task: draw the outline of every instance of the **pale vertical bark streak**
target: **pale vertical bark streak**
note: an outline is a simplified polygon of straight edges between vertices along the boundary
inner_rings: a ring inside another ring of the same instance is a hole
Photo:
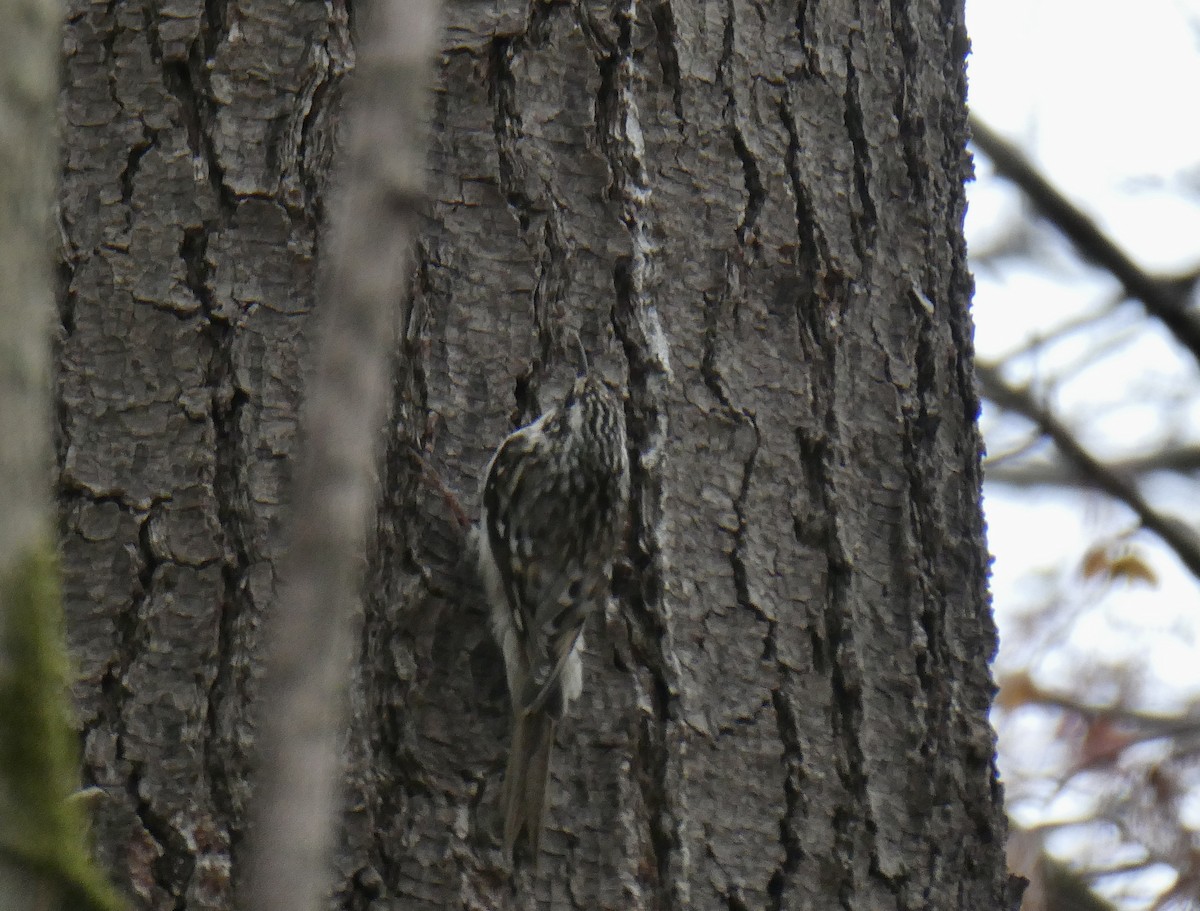
[[[79,789],[78,753],[64,689],[69,673],[65,657],[51,490],[52,414],[50,358],[53,318],[53,200],[58,147],[55,122],[61,9],[53,0],[0,0],[0,221],[0,910],[114,911],[115,897],[87,858],[82,807],[70,796]]]
[[[53,0],[6,0],[0,12],[8,25],[0,33],[0,206],[0,368],[0,412],[5,426],[0,434],[0,577],[48,532],[49,513],[50,399],[49,343],[53,312],[51,265],[53,179],[56,150],[53,103],[57,86],[55,27],[58,10]]]
[[[375,499],[374,465],[394,341],[394,308],[409,289],[415,228],[423,199],[427,82],[438,33],[437,3],[381,0],[363,7],[357,68],[351,83],[344,138],[330,220],[330,234],[314,349],[314,368],[305,405],[304,440],[295,484],[293,525],[284,586],[267,626],[265,674],[261,690],[258,776],[246,905],[262,911],[290,911],[323,906],[330,879],[347,689],[351,674],[351,640],[361,583],[362,553]]]

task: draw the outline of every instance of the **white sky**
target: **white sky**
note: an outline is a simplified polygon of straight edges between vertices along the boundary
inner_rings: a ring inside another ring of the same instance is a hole
[[[1090,214],[1147,269],[1165,273],[1189,271],[1200,264],[1200,12],[1200,0],[1142,0],[1136,5],[1098,0],[968,0],[968,20],[974,49],[969,64],[971,108],[995,129],[1020,144],[1054,184]],[[1108,355],[1074,381],[1044,391],[1098,455],[1133,453],[1155,448],[1166,440],[1200,438],[1200,371],[1159,326],[1146,327],[1138,305],[1126,303],[1099,325],[1110,336],[1127,335]],[[977,267],[976,342],[979,358],[994,361],[1056,325],[1113,306],[1121,297],[1111,277],[1080,264],[1054,232],[1042,227],[1032,236],[1033,258]],[[1015,491],[998,487],[987,492],[989,535],[996,561],[993,586],[998,617],[1003,625],[1011,612],[1028,608],[1030,574],[1068,571],[1097,539],[1132,527],[1132,517],[1098,496]],[[1119,615],[1159,615],[1164,603],[1175,605],[1190,633],[1198,633],[1200,592],[1188,573],[1147,534],[1140,535],[1163,586],[1157,590],[1141,587],[1109,597]],[[967,234],[973,248],[986,249],[1011,230],[1023,204],[1011,185],[992,179],[981,159],[978,182],[971,187]],[[1083,332],[1022,362],[1011,378],[1040,385],[1085,357],[1097,334]],[[1178,635],[1151,637],[1156,674],[1165,683],[1200,693],[1200,665],[1189,646],[1181,656]],[[985,420],[992,452],[1003,451],[1025,434],[1024,426]],[[1170,491],[1167,503],[1194,524],[1200,513],[1200,491]],[[1081,649],[1131,650],[1129,637],[1094,629]]]
[[[1182,275],[1200,268],[1200,0],[966,0],[973,51],[969,64],[971,107],[991,127],[1018,144],[1050,180],[1149,272]],[[1097,323],[1012,364],[1009,380],[1031,385],[1094,453],[1104,458],[1150,451],[1173,442],[1200,440],[1200,369],[1164,329],[1123,298],[1113,278],[1080,262],[1066,242],[1043,224],[1020,233],[1025,203],[1011,185],[993,178],[985,161],[977,158],[978,181],[970,187],[967,235],[972,251],[1014,251],[976,265],[976,349],[980,360],[997,362],[1058,326],[1095,313]],[[1081,581],[1077,568],[1088,547],[1136,528],[1132,513],[1102,495],[988,485],[984,499],[994,560],[992,589],[1001,642],[997,673],[1022,667],[1036,654],[1031,670],[1040,684],[1109,699],[1121,697],[1148,710],[1172,711],[1200,699],[1200,585],[1153,536],[1139,531],[1131,539],[1157,574],[1159,584],[1106,588]],[[1017,713],[1003,731],[1001,763],[1018,818],[1026,825],[1085,814],[1096,795],[1086,793],[1087,782],[1063,790],[1056,776],[1074,760],[1061,749],[1057,717]],[[1200,478],[1172,479],[1142,489],[1156,505],[1200,528]],[[1009,451],[1031,438],[1029,425],[985,409],[984,428],[991,454]],[[1050,843],[1066,856],[1120,855],[1119,839],[1092,829]],[[1125,884],[1126,893],[1108,892],[1128,907],[1146,907],[1174,880],[1171,871],[1160,868]],[[1200,827],[1200,794],[1192,816]],[[1051,605],[1056,613],[1030,620]]]
[[[1149,271],[1160,275],[1184,274],[1200,268],[1200,0],[968,0],[971,107],[991,127],[1021,146],[1047,177]],[[1013,187],[992,177],[985,161],[977,158],[978,181],[969,188],[968,242],[975,251],[1011,249],[1017,254],[976,263],[976,348],[980,360],[996,362],[1056,327],[1095,313],[1096,324],[1011,365],[1009,380],[1032,385],[1097,456],[1108,457],[1146,452],[1175,442],[1200,440],[1200,369],[1159,324],[1145,319],[1139,305],[1125,301],[1112,277],[1080,262],[1066,242],[1044,224],[1019,233],[1025,204]],[[995,559],[992,589],[1001,638],[1000,676],[1041,653],[1031,669],[1040,684],[1170,712],[1200,699],[1200,585],[1167,549],[1143,531],[1131,538],[1158,576],[1159,584],[1105,588],[1079,579],[1079,562],[1089,547],[1135,528],[1132,513],[1102,495],[992,486],[985,493],[989,540]],[[1054,776],[1073,760],[1057,745],[1059,718],[1015,715],[1002,736],[1001,766],[1024,825],[1084,813],[1095,795],[1060,786]],[[1175,479],[1145,486],[1143,493],[1194,528],[1200,527],[1200,479]],[[992,454],[1017,448],[1030,437],[1029,425],[985,409],[984,428]],[[1145,907],[1174,877],[1161,868],[1130,884],[1123,904]],[[1103,833],[1051,844],[1069,856],[1105,851]],[[1057,622],[1029,619],[1052,604]],[[1030,635],[1060,646],[1049,651],[1030,644]]]
[[[1200,261],[1200,209],[1196,205],[1200,187],[1193,186],[1191,202],[1180,199],[1179,179],[1190,174],[1193,184],[1200,183],[1200,117],[1196,116],[1200,91],[1200,4],[1194,0],[1140,0],[1137,4],[1112,0],[968,0],[968,22],[974,50],[970,62],[971,106],[995,128],[1021,142],[1062,190],[1093,212],[1112,235],[1150,269],[1180,268]]]

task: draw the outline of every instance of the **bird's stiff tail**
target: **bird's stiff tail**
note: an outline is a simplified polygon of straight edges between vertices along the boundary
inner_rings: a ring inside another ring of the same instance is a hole
[[[549,763],[557,721],[541,707],[515,713],[511,746],[503,786],[502,797],[505,814],[504,845],[506,855],[513,859],[515,846],[523,831],[527,834],[525,843],[530,857],[536,861],[543,820],[549,773]]]

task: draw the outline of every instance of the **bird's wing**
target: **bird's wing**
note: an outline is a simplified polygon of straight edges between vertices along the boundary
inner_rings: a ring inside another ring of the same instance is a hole
[[[581,632],[584,619],[595,593],[582,590],[587,586],[583,556],[565,524],[572,521],[568,497],[560,490],[548,489],[552,476],[547,464],[548,450],[544,437],[528,428],[512,435],[498,450],[486,477],[483,494],[489,525],[486,531],[505,594],[524,643],[533,691],[521,696],[526,705],[542,704],[548,690],[559,679],[565,662]]]

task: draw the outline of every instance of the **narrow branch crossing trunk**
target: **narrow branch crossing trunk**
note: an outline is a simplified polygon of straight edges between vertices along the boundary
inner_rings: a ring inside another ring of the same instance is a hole
[[[307,387],[305,441],[299,460],[285,588],[268,622],[267,653],[259,717],[256,822],[246,906],[261,911],[294,911],[322,906],[329,887],[329,862],[342,774],[340,745],[346,722],[344,703],[352,662],[350,643],[356,624],[366,532],[375,502],[374,459],[385,407],[397,304],[409,289],[415,235],[425,190],[425,133],[430,62],[440,24],[435,0],[379,0],[366,6],[358,63],[351,87],[330,228],[330,239],[314,353],[314,375]]]

